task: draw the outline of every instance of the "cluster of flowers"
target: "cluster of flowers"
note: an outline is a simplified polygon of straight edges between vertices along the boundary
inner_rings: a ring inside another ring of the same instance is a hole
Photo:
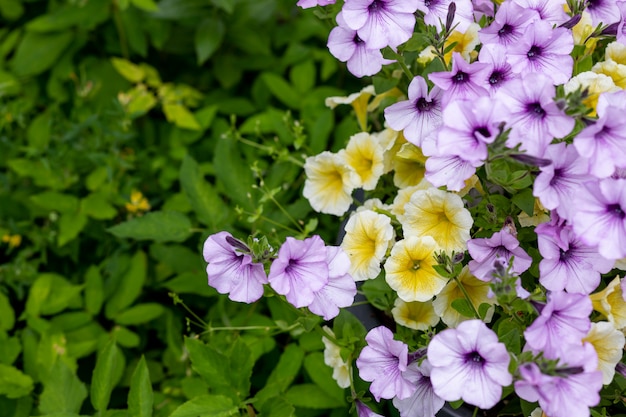
[[[312,312],[328,320],[338,316],[339,308],[349,306],[353,303],[356,292],[355,282],[348,271],[350,262],[344,251],[340,247],[326,246],[318,235],[300,241],[289,236],[275,255],[270,247],[265,243],[257,241],[247,245],[227,232],[220,232],[208,237],[203,246],[203,255],[207,264],[208,284],[216,289],[219,293],[226,294],[234,301],[249,303],[255,302],[263,296],[265,283],[269,285],[275,292],[285,296],[286,300],[296,308],[306,307]],[[267,262],[271,262],[269,274],[266,273],[265,266]]]
[[[380,178],[391,171],[397,192],[387,201],[368,199],[349,216],[341,246],[351,259],[350,273],[358,282],[382,276],[398,296],[392,313],[399,326],[429,331],[441,321],[449,328],[438,332],[424,348],[412,352],[385,327],[372,329],[356,363],[361,379],[372,382],[370,390],[376,400],[391,398],[402,416],[432,416],[448,401],[462,400],[482,408],[491,408],[501,399],[502,388],[512,384],[518,397],[537,403],[549,417],[589,415],[589,407],[599,404],[601,387],[613,381],[616,367],[622,370],[626,325],[626,281],[617,277],[604,284],[601,275],[626,267],[626,108],[626,1],[466,0],[345,0],[328,41],[329,51],[357,77],[375,74],[392,61],[383,58],[382,48],[398,51],[413,35],[417,16],[448,40],[440,52],[429,46],[420,55],[420,62],[441,58],[450,70],[412,77],[403,100],[384,108],[385,130],[373,133],[365,131],[364,112],[375,90],[371,86],[341,102],[352,103],[364,131],[351,137],[345,149],[335,153],[326,152],[307,158],[304,195],[316,211],[341,216],[352,207],[354,189],[378,190]],[[517,219],[521,227],[534,227],[537,239],[539,282],[529,292],[521,286],[519,276],[530,268],[534,261],[520,244],[513,218],[490,237],[471,239],[473,220],[463,198],[471,188],[484,192],[476,170],[491,159],[505,157],[537,167],[530,188],[537,199],[535,216]],[[524,330],[524,354],[515,357],[485,323],[489,323],[496,305],[512,299],[503,288],[512,283],[513,297],[531,302],[538,316]],[[599,36],[616,38],[605,46],[604,59],[585,71],[575,74],[574,47],[579,55],[591,57]],[[482,303],[490,308],[472,320],[462,315],[451,304],[463,297],[477,310]],[[460,263],[466,250],[471,259],[453,279],[439,269],[445,259]],[[325,6],[335,1],[299,0],[300,7]],[[346,364],[329,356],[327,363],[345,368]],[[585,111],[574,109],[577,98]],[[369,110],[382,102],[374,99]]]

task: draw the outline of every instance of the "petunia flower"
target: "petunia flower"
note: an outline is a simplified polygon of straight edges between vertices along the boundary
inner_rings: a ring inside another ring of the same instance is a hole
[[[441,249],[449,253],[453,251],[462,253],[466,248],[466,243],[470,237],[469,232],[473,223],[471,215],[464,205],[463,201],[458,195],[434,188],[415,192],[405,207],[405,213],[401,220],[404,236],[413,236],[417,237],[430,236],[434,238]]]
[[[420,146],[423,139],[432,135],[441,124],[442,120],[441,115],[441,102],[440,100],[441,90],[436,86],[428,93],[428,87],[424,78],[420,76],[416,76],[409,85],[408,90],[408,100],[398,102],[385,108],[384,113],[387,124],[395,130],[404,132],[405,138],[416,146]]]
[[[346,388],[350,386],[351,374],[350,376],[351,366],[341,356],[341,348],[332,342],[329,338],[322,336],[322,341],[324,345],[324,363],[333,369],[332,377],[337,383],[339,387]],[[323,326],[323,329],[330,337],[335,338],[334,332],[327,326]]]
[[[615,0],[587,0],[585,10],[591,17],[593,26],[595,27],[602,23],[604,26],[619,22],[620,20],[620,9]]]
[[[515,3],[525,9],[536,11],[539,15],[540,19],[549,23],[552,25],[558,25],[567,21],[570,17],[565,13],[564,6],[567,0],[511,0]]]
[[[421,149],[409,142],[405,142],[396,153],[392,161],[392,165],[394,172],[393,180],[395,187],[402,188],[413,186],[419,184],[424,178],[426,158]]]
[[[527,26],[533,21],[540,18],[539,13],[535,10],[523,7],[512,1],[506,1],[501,4],[496,13],[492,23],[479,31],[478,35],[480,40],[484,46],[491,44],[499,44],[505,46],[517,42],[523,35]]]
[[[426,358],[420,363],[414,361],[407,366],[407,370],[403,372],[403,376],[411,382],[416,388],[415,392],[408,398],[401,400],[397,398],[393,398],[393,405],[398,409],[401,417],[434,417],[439,410],[443,407],[445,401],[435,393],[431,382],[430,377],[432,367]]]
[[[268,279],[270,286],[278,293],[286,296],[287,301],[298,308],[307,306],[313,302],[316,292],[326,285],[329,279],[329,268],[327,258],[327,251],[324,242],[318,235],[302,240],[298,240],[292,237],[288,237],[279,250],[276,258],[271,264]]]
[[[586,97],[581,101],[584,105],[593,110],[589,115],[590,117],[596,116],[596,108],[599,97],[602,93],[620,91],[620,87],[616,86],[613,80],[610,76],[592,71],[585,71],[571,78],[564,86],[564,90],[565,94],[569,94],[579,89],[582,91],[586,91]]]
[[[431,327],[436,326],[440,319],[433,308],[433,305],[431,301],[421,302],[417,301],[411,302],[405,302],[399,297],[394,301],[394,306],[391,312],[396,323],[411,329],[424,331]]]
[[[385,215],[377,213],[371,210],[363,210],[352,215],[346,224],[344,229],[346,233],[341,244],[342,248],[350,258],[351,268],[349,272],[353,276],[356,281],[361,281],[376,278],[381,270],[380,265],[391,243],[394,236],[394,231],[389,217]]]
[[[497,335],[480,320],[475,319],[463,322],[455,329],[447,329],[435,335],[428,345],[427,356],[432,366],[431,375],[431,382],[435,392],[438,396],[447,401],[461,400],[486,410],[492,407],[499,401],[502,394],[502,388],[511,384],[513,376],[507,371],[510,359],[506,346],[498,341]]]
[[[522,273],[528,269],[532,263],[532,259],[520,245],[518,239],[505,227],[500,231],[495,233],[489,238],[476,238],[472,239],[467,242],[467,247],[472,260],[468,263],[469,269],[476,278],[485,281],[491,281],[494,267],[494,263],[497,259],[501,259],[508,263],[513,257],[512,271],[518,275]]]
[[[484,81],[484,85],[492,97],[494,96],[496,91],[511,80],[515,78],[519,78],[519,74],[513,72],[510,65],[507,60],[506,51],[505,47],[499,44],[484,44],[481,48],[478,58],[479,62],[489,64],[491,69]]]
[[[311,8],[317,6],[325,6],[336,3],[336,0],[298,0],[297,5],[298,6],[304,9]]]
[[[425,166],[426,170],[424,176],[433,186],[438,187],[444,186],[451,191],[459,191],[465,187],[466,181],[474,175],[477,167],[483,165],[483,161],[468,161],[457,155],[451,155],[440,152],[436,149],[436,145],[433,145],[426,161]]]
[[[372,410],[360,400],[356,400],[358,401],[355,401],[356,406],[357,414],[358,417],[385,417],[377,413]]]
[[[366,132],[361,132],[351,136],[345,149],[345,159],[348,165],[361,177],[357,187],[366,190],[373,190],[382,174],[384,169],[384,152],[375,137]]]
[[[440,276],[433,267],[437,262],[434,255],[439,248],[435,240],[430,236],[417,237],[411,236],[397,242],[393,247],[389,256],[385,263],[385,278],[390,287],[396,291],[401,299],[406,302],[418,301],[423,302],[427,301],[440,292],[447,282],[447,278]]]
[[[464,33],[473,22],[473,8],[471,0],[419,0],[417,3],[417,9],[424,13],[424,22],[429,25],[435,26],[438,32],[442,31],[447,21],[448,12],[450,4],[454,2],[456,7],[454,18],[451,27],[455,27],[457,31]]]
[[[489,65],[478,62],[470,63],[466,62],[458,52],[454,52],[452,60],[452,69],[449,71],[435,72],[428,74],[429,79],[437,86],[443,90],[442,103],[444,107],[449,103],[455,100],[462,99],[473,99],[482,96],[488,95],[488,91],[483,86],[483,82],[490,70]]]
[[[616,365],[621,361],[624,350],[624,346],[626,342],[624,333],[614,327],[611,323],[604,321],[592,323],[589,333],[583,338],[583,342],[589,342],[594,348],[598,357],[598,368],[602,373],[602,381],[604,385],[608,385],[613,380],[615,372]]]
[[[590,297],[594,309],[604,315],[608,320],[616,329],[621,330],[626,329],[626,287],[624,284],[626,280],[616,276],[603,290],[593,294]]]
[[[362,350],[356,362],[360,378],[371,383],[370,391],[378,402],[381,398],[390,399],[396,397],[401,400],[410,397],[417,388],[401,374],[407,370],[408,360],[408,347],[405,343],[393,339],[393,332],[382,325],[369,331],[365,338],[367,344]]]
[[[262,264],[252,262],[252,256],[248,253],[244,253],[240,250],[246,246],[232,237],[230,233],[224,231],[209,236],[203,244],[203,257],[208,264],[206,268],[208,276],[208,284],[216,289],[219,293],[227,294],[231,300],[240,302],[251,303],[258,300],[263,294],[264,290],[263,286],[268,280]]]

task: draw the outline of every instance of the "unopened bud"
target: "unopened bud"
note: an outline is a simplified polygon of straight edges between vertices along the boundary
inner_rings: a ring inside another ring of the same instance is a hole
[[[456,6],[455,2],[451,2],[448,7],[448,9],[445,29],[446,27],[446,32],[449,32],[452,26],[454,19],[456,11]]]
[[[576,14],[576,15],[572,17],[572,18],[565,22],[558,26],[568,29],[572,29],[575,25],[579,23],[581,19],[581,14]]]

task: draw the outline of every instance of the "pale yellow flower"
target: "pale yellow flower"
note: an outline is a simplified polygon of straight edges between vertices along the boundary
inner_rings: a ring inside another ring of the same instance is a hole
[[[608,60],[606,61],[598,62],[592,67],[592,71],[596,73],[605,75],[611,78],[616,86],[623,89],[626,88],[626,65],[618,63],[612,60]]]
[[[13,235],[7,234],[6,234],[2,236],[2,242],[7,243],[10,249],[11,248],[15,248],[20,246],[22,241],[22,236],[18,234]]]
[[[391,213],[398,217],[404,216],[405,210],[404,206],[410,201],[411,197],[416,191],[421,190],[426,190],[432,187],[432,186],[426,179],[422,179],[419,184],[405,188],[399,189],[397,194],[393,201],[390,209]]]
[[[440,249],[434,239],[429,236],[418,237],[412,236],[396,242],[384,266],[386,280],[390,287],[395,290],[402,300],[408,302],[418,301],[423,302],[430,300],[441,291],[447,283],[447,279],[438,274],[433,267],[437,263],[434,257],[435,253]]]
[[[401,144],[395,145],[401,141],[406,142],[400,132],[387,128],[380,132],[376,132],[371,134],[376,139],[383,150],[383,165],[384,163],[383,172],[384,174],[390,172],[393,168],[392,162],[395,155],[399,149]]]
[[[351,261],[351,268],[350,273],[356,281],[359,281],[376,278],[379,274],[381,270],[380,265],[394,237],[394,231],[389,217],[370,210],[363,210],[353,214],[348,221],[345,227],[345,235],[341,245],[342,249],[347,253]]]
[[[325,105],[333,110],[338,104],[350,104],[354,109],[357,120],[362,131],[367,131],[367,123],[368,103],[371,97],[376,94],[373,84],[364,88],[359,93],[354,93],[346,97],[330,97],[326,98]]]
[[[139,190],[132,190],[130,197],[130,202],[126,203],[125,207],[128,212],[136,214],[141,214],[150,210],[151,207],[148,201]]]
[[[313,209],[319,212],[341,216],[348,210],[353,200],[351,196],[352,192],[359,184],[359,176],[346,162],[344,153],[340,152],[336,154],[326,151],[317,155],[306,158],[304,167],[306,176],[303,192],[304,197],[308,199]]]
[[[373,190],[382,174],[384,166],[383,159],[383,149],[379,144],[376,138],[366,132],[362,132],[352,136],[349,141],[345,149],[345,158],[349,166],[353,168],[360,178],[360,181],[357,187],[363,188],[365,190]]]
[[[473,221],[470,213],[464,206],[463,201],[458,195],[434,188],[417,191],[413,194],[410,200],[405,206],[405,213],[401,220],[404,236],[432,236],[443,250],[449,253],[453,251],[462,252],[466,250],[466,243],[470,238],[470,231]]]
[[[626,45],[616,41],[610,43],[606,46],[605,53],[605,57],[606,61],[611,60],[619,64],[626,65]]]
[[[430,45],[423,50],[419,53],[417,60],[418,63],[422,65],[426,65],[427,64],[437,57],[436,50],[434,46]]]
[[[626,258],[624,258],[616,260],[614,267],[615,268],[625,271],[626,271]]]
[[[452,302],[458,299],[465,299],[465,295],[455,280],[450,280],[433,302],[433,306],[436,313],[448,327],[456,328],[460,322],[471,319],[462,315],[451,306]],[[495,297],[491,298],[488,297],[490,287],[489,282],[479,280],[471,274],[467,265],[462,270],[458,277],[459,281],[467,293],[475,310],[478,311],[480,305],[484,303],[488,304],[492,306],[489,310],[485,319],[486,322],[490,322],[494,312],[493,306],[496,302]]]
[[[399,188],[407,187],[419,184],[424,177],[426,157],[423,154],[420,148],[408,142],[402,144],[400,149],[393,160],[393,168],[395,172],[393,178],[394,184]]]
[[[572,33],[574,40],[575,45],[582,45],[586,40],[585,47],[585,53],[590,54],[595,48],[597,42],[597,38],[591,38],[589,37],[595,28],[592,23],[592,19],[588,12],[584,11],[581,15],[581,19],[572,29]]]
[[[323,336],[322,337],[322,341],[325,347],[324,352],[324,360],[325,364],[332,368],[333,372],[332,376],[341,388],[348,388],[350,385],[350,375],[351,369],[350,364],[342,359],[340,347],[336,345],[329,339]],[[323,326],[323,330],[328,333],[331,337],[335,338],[335,335],[331,329],[327,326]]]
[[[394,307],[391,311],[395,321],[402,326],[416,330],[424,331],[431,327],[436,326],[439,321],[439,316],[436,314],[431,301],[423,302],[404,302],[401,298],[397,298],[394,303]]]
[[[534,206],[533,211],[533,216],[527,216],[529,215],[522,211],[518,216],[518,220],[521,226],[524,227],[536,226],[542,223],[545,223],[550,221],[549,211],[543,206],[538,198],[535,198]]]
[[[613,380],[616,365],[620,362],[623,354],[625,342],[625,337],[623,333],[615,328],[611,323],[603,321],[601,322],[594,322],[587,336],[583,338],[583,342],[590,342],[593,346],[598,356],[598,369],[602,372],[604,385],[608,384]]]
[[[484,191],[477,175],[474,174],[469,178],[465,180],[465,186],[460,190],[455,192],[455,194],[459,195],[461,197],[465,196],[471,189],[475,189],[481,193],[479,194],[484,194]]]
[[[593,306],[594,309],[604,315],[613,326],[619,330],[624,330],[626,327],[626,302],[621,287],[621,281],[618,275],[603,290],[590,295]]]
[[[579,74],[569,80],[564,86],[564,92],[567,94],[571,93],[579,89],[587,91],[587,97],[583,100],[583,104],[589,108],[592,109],[591,116],[595,116],[599,95],[605,92],[613,92],[621,90],[614,82],[610,76],[592,71],[587,71]]]
[[[457,43],[451,50],[444,55],[444,59],[447,65],[450,63],[453,52],[459,52],[466,61],[470,62],[471,58],[470,53],[475,50],[476,46],[480,43],[478,36],[478,32],[481,27],[476,23],[470,24],[464,34],[456,30],[453,31],[446,40],[444,48],[447,48],[455,42]]]
[[[386,211],[390,211],[390,207],[382,202],[379,198],[373,198],[365,201],[361,206],[357,207],[356,211],[358,212],[360,211],[369,210],[377,212]]]

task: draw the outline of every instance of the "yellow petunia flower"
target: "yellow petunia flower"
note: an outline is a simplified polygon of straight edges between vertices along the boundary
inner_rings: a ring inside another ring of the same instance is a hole
[[[614,82],[610,76],[592,71],[587,71],[579,74],[569,80],[564,86],[564,90],[566,95],[579,89],[583,90],[587,90],[587,97],[583,100],[583,104],[593,110],[590,115],[595,117],[598,99],[601,94],[605,92],[613,92],[621,90]]]
[[[126,203],[125,207],[128,212],[135,214],[141,214],[150,210],[151,207],[148,201],[139,190],[132,190],[130,197],[130,202]]]
[[[391,208],[391,213],[398,217],[404,216],[405,211],[405,206],[410,200],[412,195],[417,191],[422,190],[426,190],[432,187],[432,186],[425,178],[416,185],[400,189],[399,189],[397,194],[393,201]]]
[[[344,152],[334,153],[326,151],[306,159],[304,167],[306,178],[303,191],[304,197],[308,199],[312,208],[318,212],[340,216],[348,210],[352,202],[352,191],[359,185],[359,175],[347,164]]]
[[[447,48],[451,45],[456,42],[454,47],[444,55],[444,59],[447,66],[450,64],[453,52],[457,52],[461,54],[466,61],[470,62],[471,58],[470,54],[480,42],[478,37],[478,33],[480,26],[476,23],[471,23],[464,34],[456,30],[455,30],[450,34],[446,40],[444,48]]]
[[[368,103],[371,97],[376,94],[373,84],[364,88],[359,93],[354,93],[346,97],[328,97],[325,101],[326,106],[333,109],[340,104],[350,104],[353,108],[360,127],[363,132],[367,131],[367,123]]]
[[[393,168],[395,172],[393,178],[394,184],[399,188],[403,188],[419,184],[424,177],[426,157],[423,154],[420,148],[408,142],[403,144],[393,160]]]
[[[572,29],[572,33],[574,40],[574,45],[582,45],[586,40],[585,47],[585,53],[589,54],[593,52],[596,46],[597,42],[597,38],[591,38],[589,37],[595,28],[593,25],[591,17],[588,12],[584,11],[581,15],[581,19]]]
[[[622,290],[620,277],[616,276],[603,290],[590,295],[594,310],[598,311],[605,316],[608,320],[616,329],[621,330],[626,329],[626,301]]]
[[[439,294],[433,302],[433,306],[436,313],[448,327],[456,327],[463,321],[471,319],[462,315],[456,310],[451,305],[454,300],[460,299],[464,299],[465,295],[455,280],[450,280],[443,290]],[[489,282],[479,280],[471,274],[467,265],[462,270],[458,278],[469,297],[474,308],[478,311],[480,305],[485,303],[493,306],[496,302],[495,297],[491,298],[488,297],[490,287]],[[490,321],[494,311],[493,307],[487,312],[486,322]]]
[[[626,65],[626,45],[616,41],[615,41],[608,44],[605,49],[605,58],[608,62],[610,60],[619,64]]]
[[[363,210],[353,214],[348,221],[344,229],[346,233],[341,244],[342,249],[347,253],[351,261],[351,266],[350,273],[356,281],[359,281],[376,278],[381,270],[380,265],[394,237],[394,231],[389,217],[385,215],[377,213],[371,210]]]
[[[432,236],[440,247],[447,252],[462,252],[466,250],[466,243],[470,238],[470,232],[473,222],[471,215],[464,206],[463,201],[458,195],[434,188],[417,191],[413,194],[410,200],[405,206],[405,213],[401,220],[404,236],[414,236],[419,237]]]
[[[612,60],[605,61],[599,62],[592,67],[592,71],[595,73],[604,75],[610,77],[613,81],[616,86],[623,89],[626,88],[626,65],[618,63]]]
[[[400,148],[401,144],[401,141],[406,142],[401,133],[387,128],[380,132],[376,132],[371,134],[378,142],[378,143],[383,150],[383,174],[390,172],[393,168],[392,162],[395,155]]]
[[[385,278],[390,287],[395,290],[400,298],[406,302],[418,301],[423,302],[430,300],[441,291],[447,283],[447,279],[438,274],[433,267],[437,262],[434,255],[440,249],[434,239],[430,236],[418,237],[411,236],[396,243],[393,247],[389,257],[385,263]]]
[[[341,356],[341,351],[340,347],[336,345],[329,339],[323,336],[322,337],[322,341],[325,347],[324,352],[324,360],[325,364],[333,369],[333,373],[332,376],[341,388],[346,388],[350,386],[350,376],[351,369],[350,364],[343,360]],[[323,326],[323,330],[328,333],[330,337],[335,337],[334,332],[327,326]]]
[[[401,298],[397,298],[394,303],[394,307],[391,312],[396,323],[411,329],[424,331],[437,325],[439,321],[439,316],[436,314],[431,301],[423,302],[404,302]]]
[[[357,187],[363,188],[365,190],[373,190],[382,174],[383,174],[384,164],[383,160],[384,156],[383,148],[379,144],[376,138],[366,132],[361,132],[351,137],[345,149],[345,159],[349,166],[353,168],[360,178],[360,181]]]
[[[582,341],[590,342],[593,346],[598,356],[598,369],[602,372],[604,385],[608,384],[613,380],[616,365],[620,362],[622,357],[626,340],[624,334],[618,330],[609,322],[603,321],[601,322],[594,322],[589,332]]]

